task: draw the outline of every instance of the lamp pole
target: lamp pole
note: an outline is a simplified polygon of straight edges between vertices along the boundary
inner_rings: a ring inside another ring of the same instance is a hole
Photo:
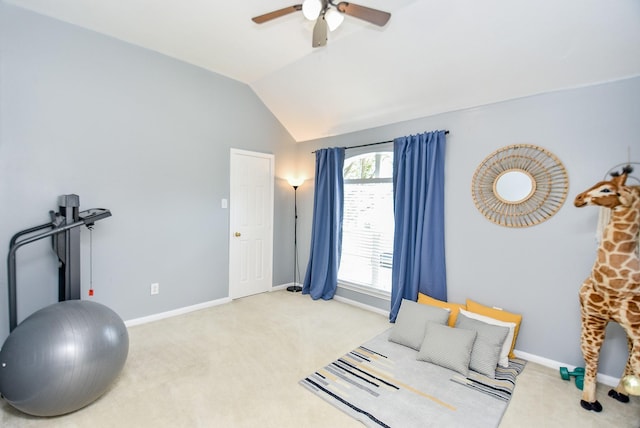
[[[297,285],[297,234],[297,217],[298,219],[297,210],[297,189],[302,182],[299,180],[289,180],[289,182],[292,186],[294,190],[294,259],[293,270],[294,268],[293,277],[293,285],[288,287],[287,286],[287,291],[294,292],[301,292],[303,288]]]

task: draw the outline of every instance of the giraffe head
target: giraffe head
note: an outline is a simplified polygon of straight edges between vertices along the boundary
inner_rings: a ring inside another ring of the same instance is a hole
[[[632,204],[633,198],[633,190],[625,185],[627,177],[633,170],[629,165],[623,168],[622,173],[612,173],[612,179],[608,181],[603,181],[599,182],[587,190],[576,196],[573,204],[577,207],[582,207],[588,205],[600,206],[612,209],[619,207],[628,207]]]

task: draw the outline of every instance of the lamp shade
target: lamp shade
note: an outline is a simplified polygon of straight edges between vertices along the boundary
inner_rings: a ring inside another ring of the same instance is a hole
[[[302,7],[302,12],[306,19],[311,20],[316,20],[320,14],[322,7],[322,2],[319,0],[304,0]]]
[[[327,23],[329,30],[333,31],[339,27],[344,20],[344,16],[337,10],[332,8],[326,11],[325,15],[325,19]]]
[[[289,177],[288,182],[292,187],[298,187],[303,184],[304,180],[303,178],[290,178]]]

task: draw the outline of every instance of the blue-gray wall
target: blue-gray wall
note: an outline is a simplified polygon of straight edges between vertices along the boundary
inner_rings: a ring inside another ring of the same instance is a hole
[[[121,41],[0,3],[0,204],[2,211],[0,226],[0,292],[0,340],[8,334],[5,251],[13,233],[48,221],[48,210],[57,210],[57,195],[72,193],[80,195],[81,210],[99,206],[111,209],[113,217],[96,223],[93,235],[93,281],[95,300],[111,307],[127,320],[228,297],[228,210],[221,208],[221,199],[229,197],[229,165],[230,147],[272,153],[276,156],[275,232],[276,242],[293,242],[292,193],[284,180],[293,167],[293,139],[247,85]],[[18,250],[19,319],[57,300],[57,262],[47,239]],[[292,247],[279,245],[274,254],[274,285],[291,283]],[[89,232],[82,227],[84,298],[89,285]],[[150,297],[150,283],[160,282],[160,295]]]
[[[595,233],[598,210],[593,207],[578,209],[573,206],[573,197],[601,179],[611,166],[628,161],[628,148],[631,148],[631,160],[640,161],[640,78],[636,78],[589,87],[539,95],[420,119],[336,137],[306,142],[297,146],[301,169],[307,177],[313,177],[314,157],[310,152],[320,147],[345,146],[388,140],[395,137],[439,129],[451,130],[447,140],[445,189],[446,249],[449,301],[464,302],[467,298],[524,314],[517,346],[519,350],[555,361],[578,365],[583,364],[580,348],[580,318],[577,294],[580,286],[589,273],[595,257]],[[497,149],[516,143],[534,144],[548,149],[563,162],[568,172],[570,184],[568,199],[558,213],[548,221],[530,228],[514,229],[497,226],[484,218],[475,207],[471,194],[471,184],[474,171],[484,158]],[[626,339],[620,327],[612,323],[602,353],[601,372],[619,377],[626,360]],[[309,182],[300,188],[302,236],[309,236],[312,206],[313,183]],[[337,294],[357,299],[351,291],[339,290]],[[371,304],[377,303],[368,297],[360,299]],[[301,255],[302,260],[308,259],[308,251]],[[300,247],[308,250],[308,240]]]

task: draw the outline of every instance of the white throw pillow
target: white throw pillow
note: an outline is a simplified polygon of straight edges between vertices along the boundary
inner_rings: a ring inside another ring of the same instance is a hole
[[[460,309],[461,313],[469,318],[475,319],[490,324],[509,328],[509,332],[507,335],[503,345],[501,349],[498,364],[502,367],[508,367],[509,361],[508,357],[513,339],[516,325],[516,323],[502,321],[486,316]]]

